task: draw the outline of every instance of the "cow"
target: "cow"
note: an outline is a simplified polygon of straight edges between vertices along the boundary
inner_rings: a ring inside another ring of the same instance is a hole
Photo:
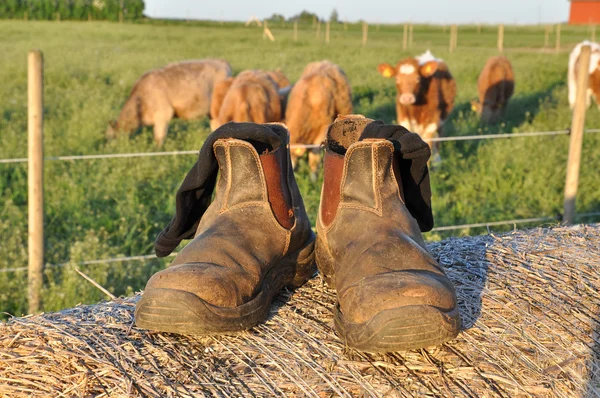
[[[143,126],[154,126],[154,140],[158,146],[162,146],[166,137],[170,120],[175,117],[185,120],[190,120],[200,118],[209,114],[211,97],[215,84],[231,76],[232,72],[231,67],[227,61],[218,59],[186,61],[170,64],[162,68],[147,72],[136,82],[116,121],[111,121],[105,133],[107,139],[113,138],[120,132],[130,133]]]
[[[591,46],[591,55],[589,69],[589,80],[588,89],[586,95],[586,103],[589,108],[591,104],[592,95],[600,109],[600,43],[591,42],[586,40],[576,46],[570,54],[568,68],[568,98],[570,107],[573,108],[575,104],[576,96],[576,87],[578,64],[580,54],[582,46],[587,45]]]
[[[435,58],[428,49],[424,54],[416,57],[410,57],[399,61],[395,68],[388,63],[379,64],[377,69],[384,77],[395,78],[397,90],[396,105],[397,123],[418,134],[428,143],[437,157],[437,146],[433,145],[432,139],[441,133],[441,128],[453,108],[456,95],[456,83],[452,76],[446,63],[442,60]]]
[[[238,76],[226,79],[216,84],[213,93],[211,105],[211,129],[215,129],[229,121],[240,122],[250,122],[259,123],[278,122],[282,121],[282,99],[279,94],[280,88],[279,84],[289,85],[289,81],[281,71],[267,72],[260,70],[248,70],[241,72]]]
[[[351,95],[351,88],[345,72],[336,64],[325,60],[311,63],[306,66],[300,78],[293,86],[289,94],[287,105],[285,122],[290,133],[290,144],[320,144],[324,141],[328,127],[334,121],[338,114],[351,114],[353,109]],[[308,155],[309,165],[311,172],[311,180],[316,180],[317,170],[321,157],[319,149],[312,149]],[[292,161],[295,167],[297,159],[307,153],[305,148],[296,148],[291,151]]]
[[[478,87],[479,101],[471,101],[472,110],[481,115],[481,120],[485,123],[496,123],[504,113],[508,101],[513,94],[515,85],[513,68],[510,62],[506,57],[500,56],[496,56],[488,59],[478,79]]]

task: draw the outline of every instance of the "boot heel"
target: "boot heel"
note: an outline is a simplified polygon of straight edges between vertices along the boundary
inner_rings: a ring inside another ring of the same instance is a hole
[[[315,249],[315,258],[317,266],[325,281],[327,285],[331,288],[335,288],[334,271],[333,264],[334,266],[334,261],[327,249],[327,247],[325,243],[320,236],[317,236],[317,241]]]
[[[312,232],[304,247],[292,255],[286,257],[285,261],[293,263],[293,266],[295,270],[295,274],[293,279],[289,285],[294,288],[300,287],[313,277],[317,271],[317,268],[315,262],[315,255],[314,251],[315,247],[315,236]]]

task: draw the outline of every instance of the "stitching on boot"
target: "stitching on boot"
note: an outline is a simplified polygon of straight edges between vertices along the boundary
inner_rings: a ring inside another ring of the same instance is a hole
[[[220,140],[215,143],[213,151],[217,147],[222,147],[225,153],[225,166],[226,167],[222,168],[220,163],[219,165],[220,170],[226,170],[227,176],[227,183],[223,197],[223,202],[219,213],[221,213],[226,210],[227,210],[228,206],[229,199],[229,195],[231,188],[231,175],[232,177],[231,169],[231,165],[230,154],[229,150],[228,141]]]
[[[378,156],[379,148],[379,144],[374,144],[371,148],[372,154],[373,184],[375,200],[375,204],[376,214],[382,217],[381,195],[380,190],[381,184],[380,182]]]
[[[283,256],[287,255],[288,253],[289,247],[291,240],[291,235],[292,235],[291,231],[286,231],[286,237],[284,249],[282,255]]]

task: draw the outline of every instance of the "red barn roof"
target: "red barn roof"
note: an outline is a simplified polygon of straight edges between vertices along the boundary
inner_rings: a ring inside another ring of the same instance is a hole
[[[571,0],[570,15],[569,20],[569,24],[600,24],[600,0]]]

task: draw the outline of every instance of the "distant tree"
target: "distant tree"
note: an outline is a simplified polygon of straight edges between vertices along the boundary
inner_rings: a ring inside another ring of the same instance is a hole
[[[338,11],[334,8],[331,13],[329,20],[332,23],[339,23],[339,16]]]
[[[285,17],[284,16],[280,14],[275,13],[267,19],[270,22],[281,22],[285,21]]]
[[[10,18],[15,18],[22,19],[24,12],[28,12],[28,18],[40,20],[54,20],[59,12],[61,19],[84,20],[88,18],[88,14],[92,14],[95,20],[118,20],[120,11],[122,11],[125,19],[132,20],[142,18],[145,5],[143,0],[0,0],[0,19]]]
[[[316,13],[308,12],[310,11],[303,10],[302,12],[289,18],[289,21],[292,22],[307,23],[311,23],[316,19],[317,21],[321,21]]]

